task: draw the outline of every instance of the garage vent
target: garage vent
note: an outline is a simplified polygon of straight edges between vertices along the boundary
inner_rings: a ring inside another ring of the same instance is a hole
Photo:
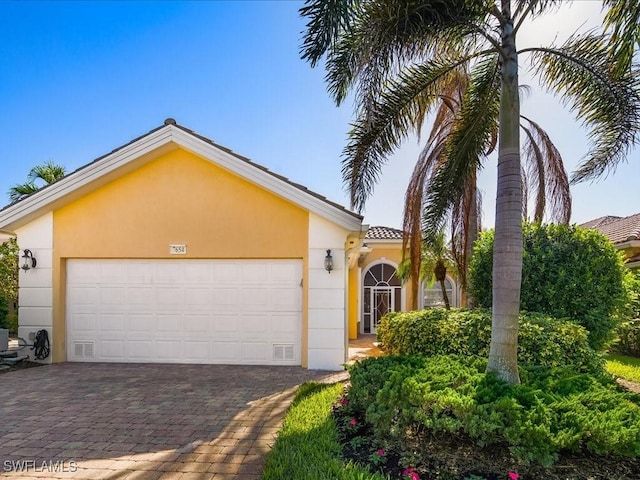
[[[94,358],[94,342],[74,342],[74,356],[84,358]]]
[[[273,360],[276,361],[294,360],[294,344],[274,344],[273,356]]]

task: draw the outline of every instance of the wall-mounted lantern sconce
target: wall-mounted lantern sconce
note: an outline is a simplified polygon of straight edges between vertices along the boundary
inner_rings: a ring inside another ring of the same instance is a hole
[[[23,254],[22,257],[23,263],[21,267],[25,272],[31,269],[36,267],[37,263],[36,259],[33,255],[33,254],[29,249],[25,249]]]
[[[325,257],[324,262],[324,266],[325,270],[330,274],[334,267],[333,263],[333,259],[331,255],[331,250],[329,249],[325,251],[328,253]]]

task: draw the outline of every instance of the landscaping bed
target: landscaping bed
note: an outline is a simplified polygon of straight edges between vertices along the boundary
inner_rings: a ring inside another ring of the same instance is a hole
[[[39,367],[44,365],[41,363],[33,362],[28,360],[24,360],[14,364],[7,364],[0,361],[0,374],[7,373],[13,371],[20,370],[28,368]]]
[[[412,478],[405,473],[424,479],[469,480],[518,478],[522,480],[544,479],[557,480],[632,480],[640,478],[640,396],[624,391],[609,378],[562,368],[530,368],[522,370],[523,384],[511,387],[484,373],[486,360],[437,355],[431,358],[393,357],[366,360],[351,369],[351,387],[334,408],[334,417],[345,458],[368,466],[394,478]]]

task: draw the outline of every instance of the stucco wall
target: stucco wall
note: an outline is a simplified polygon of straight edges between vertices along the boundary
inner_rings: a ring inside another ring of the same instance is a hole
[[[53,345],[62,345],[64,340],[57,335],[53,328],[53,230],[53,218],[52,214],[47,214],[16,230],[21,256],[24,249],[29,249],[37,261],[36,267],[26,271],[19,269],[19,307],[18,312],[19,324],[18,335],[32,345],[35,332],[45,328]],[[21,353],[31,354],[33,360],[32,352],[27,349]],[[50,355],[44,362],[51,362],[52,358]]]
[[[65,262],[67,258],[294,258],[303,260],[306,284],[309,225],[309,212],[266,191],[182,149],[174,150],[57,210],[53,213],[53,325],[55,333],[54,361],[65,361]],[[187,254],[176,257],[169,254],[169,244],[187,244]],[[303,332],[307,322],[307,300],[303,297]],[[308,348],[303,334],[303,352]]]

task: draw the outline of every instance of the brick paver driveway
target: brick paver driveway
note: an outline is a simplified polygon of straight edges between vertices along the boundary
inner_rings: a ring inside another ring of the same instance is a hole
[[[0,375],[0,478],[40,478],[134,480],[151,479],[260,479],[265,456],[272,444],[297,385],[308,380],[333,381],[344,378],[345,374],[309,371],[294,367],[253,367],[239,366],[64,363],[22,370]]]

